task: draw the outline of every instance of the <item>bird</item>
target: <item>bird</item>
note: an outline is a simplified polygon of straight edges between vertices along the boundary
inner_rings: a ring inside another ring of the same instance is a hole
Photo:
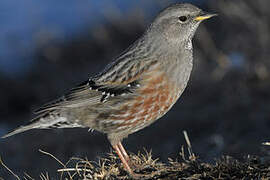
[[[202,21],[217,15],[212,13],[207,13],[194,5],[187,3],[178,3],[169,6],[160,12],[154,19],[140,38],[139,38],[121,54],[106,66],[104,70],[72,89],[58,99],[42,106],[35,112],[37,116],[26,125],[22,126],[7,134],[3,138],[32,129],[65,128],[73,128],[77,127],[93,129],[106,134],[109,141],[115,151],[118,155],[126,171],[132,176],[136,176],[132,168],[129,156],[122,144],[122,140],[129,135],[138,131],[148,126],[156,121],[169,111],[179,98],[185,89],[190,78],[193,65],[193,53],[192,40],[199,25]]]

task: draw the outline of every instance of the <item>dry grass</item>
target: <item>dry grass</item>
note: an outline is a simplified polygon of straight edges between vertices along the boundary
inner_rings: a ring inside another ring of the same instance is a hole
[[[171,179],[244,179],[270,179],[270,161],[259,157],[249,156],[240,161],[228,156],[225,156],[215,162],[215,164],[204,163],[197,159],[186,158],[183,147],[180,155],[181,161],[177,160],[169,159],[168,163],[162,163],[157,160],[159,159],[153,159],[151,152],[138,153],[137,155],[131,153],[131,158],[136,167],[135,172],[139,174],[148,175],[148,177],[143,179],[160,179],[164,180]],[[111,153],[106,158],[102,158],[97,162],[92,162],[86,159],[72,158],[65,164],[62,163],[64,168],[56,170],[59,174],[59,180],[75,180],[79,179],[86,180],[101,180],[106,179],[110,180],[119,179],[131,179],[124,169],[118,157]],[[50,176],[47,173],[39,175],[41,180],[50,180]],[[28,176],[24,178],[28,180],[33,179],[28,175]],[[188,156],[193,158],[192,156]]]
[[[270,179],[270,161],[257,157],[248,156],[243,161],[239,161],[228,156],[223,157],[214,164],[204,163],[197,159],[193,160],[187,159],[179,161],[170,159],[167,164],[159,162],[157,159],[153,159],[150,152],[145,151],[145,153],[138,153],[138,155],[131,154],[132,160],[137,167],[135,171],[137,174],[150,175],[149,177],[143,179],[208,179]],[[131,179],[126,172],[118,158],[113,154],[109,154],[107,158],[100,159],[99,162],[92,162],[86,159],[73,158],[60,169],[56,170],[59,174],[59,179],[63,180],[67,179],[72,180],[82,179],[85,180],[120,179]],[[43,173],[39,176],[41,180],[50,180],[50,177],[48,173]],[[29,175],[25,174],[24,180],[32,180],[33,178]],[[21,179],[14,173],[12,173],[16,179]],[[68,166],[75,163],[75,166]],[[183,157],[183,152],[179,154]]]
[[[262,180],[270,179],[270,158],[253,156],[248,156],[239,161],[229,156],[225,156],[216,161],[212,164],[201,162],[192,151],[192,147],[186,132],[184,130],[184,136],[187,143],[187,155],[183,146],[179,155],[180,160],[168,158],[168,163],[163,163],[152,157],[152,153],[145,150],[142,154],[140,151],[137,155],[133,154],[129,155],[135,167],[135,173],[145,175],[145,177],[140,179],[158,179],[162,180],[177,179],[189,179],[187,180],[203,179],[264,179]],[[64,163],[62,162],[53,155],[45,151],[39,150],[42,154],[49,156],[62,166],[62,168],[56,170],[59,174],[59,180],[101,180],[105,179],[108,180],[121,179],[123,180],[132,179],[124,169],[118,157],[113,153],[109,153],[106,158],[100,158],[99,162],[90,161],[87,159],[75,158],[71,158],[68,162]],[[0,164],[16,179],[21,179],[12,170],[8,168],[0,158]],[[51,179],[48,173],[41,173],[40,178],[42,180],[49,180]],[[24,180],[34,180],[31,176],[25,173]]]

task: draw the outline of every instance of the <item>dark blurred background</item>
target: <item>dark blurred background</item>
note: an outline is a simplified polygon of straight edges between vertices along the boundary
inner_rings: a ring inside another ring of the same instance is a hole
[[[152,149],[154,158],[159,158],[166,163],[168,157],[174,158],[178,156],[181,146],[185,144],[182,131],[187,130],[195,153],[204,161],[211,162],[223,155],[229,155],[240,159],[248,154],[264,156],[270,156],[270,148],[264,147],[260,144],[270,139],[270,76],[269,72],[270,68],[270,1],[266,0],[200,0],[186,1],[191,2],[208,11],[218,13],[219,16],[205,22],[199,27],[194,40],[194,69],[190,81],[186,90],[172,110],[156,123],[149,127],[130,136],[123,142],[129,152],[143,151],[144,146],[147,150]],[[85,1],[63,0],[59,1],[49,0],[44,1],[38,0],[0,0],[0,7],[0,116],[0,136],[27,122],[33,117],[32,110],[68,91],[72,87],[92,76],[99,71],[116,56],[140,36],[159,11],[170,4],[183,1],[166,0],[131,0],[127,1],[91,0]],[[53,177],[57,177],[56,169],[60,167],[55,160],[37,151],[41,149],[51,153],[65,163],[72,156],[96,160],[100,156],[105,156],[110,150],[110,145],[105,136],[97,132],[91,133],[84,129],[59,129],[57,130],[33,130],[5,139],[0,139],[0,155],[8,166],[16,173],[21,176],[26,172],[36,179],[41,172],[48,172]],[[0,177],[12,179],[4,169],[0,166]]]

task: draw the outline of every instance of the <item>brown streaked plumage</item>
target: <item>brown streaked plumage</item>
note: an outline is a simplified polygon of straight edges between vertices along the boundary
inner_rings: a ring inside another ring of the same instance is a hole
[[[4,136],[7,137],[31,129],[58,128],[83,127],[97,130],[106,134],[113,148],[115,149],[127,171],[134,177],[139,176],[134,174],[129,164],[130,160],[121,142],[127,136],[149,125],[164,115],[173,106],[184,90],[189,79],[192,68],[193,61],[192,50],[192,38],[200,22],[213,16],[190,4],[175,4],[162,11],[155,19],[141,38],[140,38],[111,64],[106,67],[104,71],[86,81],[57,100],[45,105],[38,110],[36,118],[31,121],[28,125],[23,126]]]

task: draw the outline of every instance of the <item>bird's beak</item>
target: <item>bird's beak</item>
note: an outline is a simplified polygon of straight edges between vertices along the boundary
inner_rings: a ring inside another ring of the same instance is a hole
[[[214,16],[217,16],[217,14],[213,14],[205,12],[201,12],[200,15],[199,15],[193,19],[197,20],[195,21],[202,21],[210,18]]]

